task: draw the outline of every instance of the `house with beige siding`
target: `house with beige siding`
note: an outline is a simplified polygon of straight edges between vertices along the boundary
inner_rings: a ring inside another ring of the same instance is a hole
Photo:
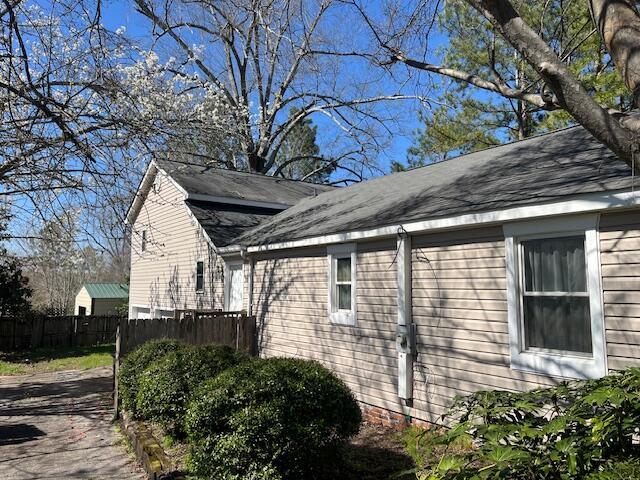
[[[153,160],[148,167],[125,219],[132,230],[129,305],[130,318],[152,318],[173,317],[176,311],[191,310],[242,310],[243,275],[241,258],[224,261],[218,254],[218,249],[228,246],[233,239],[270,217],[293,205],[304,197],[317,195],[333,188],[325,186],[268,177],[166,160]]]
[[[264,217],[219,245],[206,241],[214,259],[221,264],[218,295],[227,296],[233,265],[242,272],[241,308],[257,318],[260,355],[301,357],[319,360],[343,378],[369,414],[436,422],[454,397],[484,389],[524,390],[577,378],[594,378],[640,362],[640,187],[628,167],[580,127],[573,127],[347,187],[302,196],[289,207]],[[164,245],[166,258],[184,258],[176,284],[193,294],[194,269],[186,270],[198,255],[197,232],[204,230],[214,237],[215,221],[204,225],[187,205],[183,230],[194,229],[172,244],[160,234],[148,240]],[[170,262],[140,258],[138,252],[132,254],[131,302],[142,305],[159,291],[153,284],[171,285]],[[182,305],[188,299],[166,295],[156,305]],[[172,199],[178,205],[188,204],[190,198],[176,188]],[[157,219],[164,232],[170,231],[170,219]],[[216,171],[217,182],[225,182],[223,171]],[[134,227],[137,236],[144,224]]]

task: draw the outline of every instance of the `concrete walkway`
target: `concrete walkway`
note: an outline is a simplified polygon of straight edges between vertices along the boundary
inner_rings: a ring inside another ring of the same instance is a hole
[[[99,368],[85,371],[71,371],[8,377],[0,377],[0,480],[52,479],[143,479],[141,471],[122,445],[116,444],[117,436],[112,422],[111,395],[112,383],[111,368]]]

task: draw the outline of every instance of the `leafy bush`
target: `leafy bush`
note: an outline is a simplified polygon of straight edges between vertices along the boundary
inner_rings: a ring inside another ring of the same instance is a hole
[[[213,380],[206,383],[189,406],[186,417],[186,428],[192,445],[189,463],[194,472],[208,478],[235,480],[246,479],[266,480],[311,478],[321,471],[324,462],[330,461],[339,445],[358,431],[361,420],[360,409],[348,387],[336,376],[317,362],[297,359],[272,358],[264,360],[254,360],[226,371]]]
[[[439,480],[482,479],[578,479],[603,480],[615,479],[620,472],[633,471],[637,473],[640,450],[633,440],[640,426],[640,369],[634,368],[601,379],[566,383],[550,388],[521,393],[486,391],[456,399],[452,408],[443,418],[444,423],[454,424],[452,428],[436,434],[424,435],[418,448],[412,447],[412,453],[420,452],[421,460],[417,474],[419,479]],[[465,450],[452,448],[457,443],[470,445]],[[619,463],[632,459],[632,463]]]
[[[632,460],[618,461],[611,462],[603,466],[602,471],[590,474],[587,478],[587,480],[623,480],[640,479],[640,459],[630,459]]]
[[[166,355],[167,353],[175,351],[186,347],[181,342],[174,340],[151,340],[141,345],[128,354],[121,363],[118,375],[118,380],[119,396],[122,402],[122,407],[136,417],[136,398],[139,382],[139,378],[143,371],[154,361]]]
[[[186,406],[193,392],[205,381],[216,376],[227,369],[249,359],[248,355],[227,346],[211,345],[200,347],[187,347],[171,352],[150,364],[139,378],[139,384],[136,396],[136,410],[139,417],[157,421],[170,428],[177,434],[181,434],[183,425]]]

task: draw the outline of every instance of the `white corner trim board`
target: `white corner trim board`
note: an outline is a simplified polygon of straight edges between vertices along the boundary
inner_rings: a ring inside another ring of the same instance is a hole
[[[634,207],[640,205],[640,193],[628,190],[622,190],[579,195],[566,200],[536,204],[470,214],[457,215],[428,220],[398,224],[378,228],[361,230],[313,237],[298,240],[251,246],[247,249],[248,253],[332,244],[360,240],[394,236],[402,229],[408,233],[415,233],[457,229],[468,227],[501,224],[507,222],[572,214],[576,214]]]
[[[511,365],[513,369],[539,373],[556,377],[571,378],[599,378],[607,374],[607,361],[601,280],[598,224],[599,213],[586,215],[558,217],[524,222],[508,223],[504,225],[507,286],[508,325],[511,357]],[[534,238],[545,238],[584,234],[587,283],[590,310],[592,345],[592,355],[576,354],[560,352],[545,352],[525,350],[524,341],[521,300],[521,282],[519,241]]]

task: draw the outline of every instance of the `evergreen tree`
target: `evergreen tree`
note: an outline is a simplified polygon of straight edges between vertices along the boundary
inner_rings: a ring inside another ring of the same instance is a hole
[[[276,169],[279,173],[286,178],[309,181],[315,183],[326,183],[331,173],[335,168],[329,159],[326,159],[320,155],[320,149],[316,142],[317,127],[309,117],[293,127],[283,141],[277,156]],[[299,111],[294,107],[289,111],[289,117],[295,117]]]
[[[5,247],[0,244],[0,318],[24,313],[30,309],[30,304],[29,300],[32,293],[31,289],[28,285],[28,279],[23,275],[22,268],[17,258],[9,255]],[[5,230],[4,226],[0,224],[0,234]]]
[[[574,122],[565,110],[548,111],[519,100],[509,99],[494,93],[480,92],[467,82],[442,83],[444,92],[438,99],[439,107],[428,113],[421,114],[422,127],[416,132],[414,144],[408,151],[408,161],[417,165],[443,160],[450,156],[468,152],[567,126]],[[598,34],[593,27],[587,2],[572,2],[567,0],[537,1],[515,0],[513,4],[530,26],[535,26],[539,35],[551,46],[572,72],[587,88],[599,104],[626,110],[632,106],[632,97],[614,68]],[[513,88],[539,91],[543,84],[538,73],[527,63],[523,61],[511,45],[466,1],[452,0],[447,2],[440,21],[449,41],[442,51],[445,65],[484,78],[492,78]]]

